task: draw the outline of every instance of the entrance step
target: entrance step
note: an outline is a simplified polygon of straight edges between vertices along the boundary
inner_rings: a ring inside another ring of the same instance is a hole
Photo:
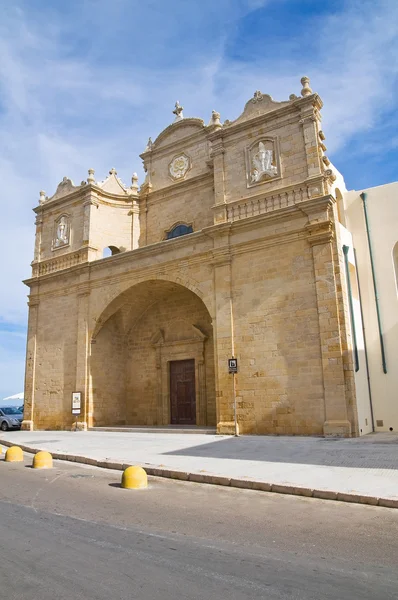
[[[201,434],[216,435],[216,427],[181,426],[171,426],[162,426],[158,427],[148,426],[139,426],[99,427],[92,427],[87,429],[90,431],[115,432],[147,433],[157,433],[180,434]]]

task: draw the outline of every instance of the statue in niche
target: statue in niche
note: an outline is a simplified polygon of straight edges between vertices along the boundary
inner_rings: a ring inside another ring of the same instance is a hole
[[[60,220],[57,227],[55,243],[55,247],[59,247],[68,244],[69,240],[68,231],[68,223],[67,218],[63,216]]]
[[[277,167],[273,163],[273,150],[269,149],[266,149],[265,144],[259,141],[258,150],[252,157],[252,162],[251,183],[256,183],[260,181],[264,176],[273,177],[277,176]]]

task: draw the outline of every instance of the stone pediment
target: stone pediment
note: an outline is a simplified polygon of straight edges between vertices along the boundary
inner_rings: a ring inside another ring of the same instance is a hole
[[[243,112],[236,120],[229,122],[228,121],[223,124],[227,126],[243,122],[273,111],[285,106],[287,106],[299,98],[295,97],[288,101],[283,101],[279,102],[274,100],[270,95],[261,93],[260,91],[256,91],[253,96],[245,105]]]
[[[105,192],[112,194],[121,195],[129,195],[131,192],[123,183],[117,176],[117,171],[113,168],[109,172],[109,174],[107,178],[100,182],[96,182],[95,185],[100,188]]]
[[[59,184],[58,183],[57,189],[54,195],[47,199],[45,199],[49,201],[63,197],[68,195],[79,189],[82,186],[75,186],[72,180],[65,176]]]
[[[181,140],[205,129],[205,125],[203,120],[198,118],[184,118],[179,121],[173,123],[161,132],[151,146],[151,150],[156,150],[165,146]]]

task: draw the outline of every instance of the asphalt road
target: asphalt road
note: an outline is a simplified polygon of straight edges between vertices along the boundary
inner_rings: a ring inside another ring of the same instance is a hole
[[[57,462],[52,471],[36,471],[23,464],[11,464],[0,461],[0,598],[10,600],[103,600],[248,599],[385,600],[398,598],[398,510],[339,503],[151,478],[149,489],[137,491],[122,490],[118,485],[121,473]]]

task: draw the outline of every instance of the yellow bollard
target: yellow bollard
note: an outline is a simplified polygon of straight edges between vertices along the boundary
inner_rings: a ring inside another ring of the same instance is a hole
[[[5,461],[8,462],[19,462],[23,461],[23,452],[21,448],[17,446],[12,446],[7,449],[5,457]]]
[[[124,470],[122,477],[121,483],[121,487],[127,489],[134,489],[147,488],[147,476],[146,472],[142,467],[138,466],[130,466]]]
[[[33,459],[32,468],[37,469],[48,469],[53,467],[53,461],[52,456],[49,452],[43,451],[38,451],[40,452],[36,453]]]

